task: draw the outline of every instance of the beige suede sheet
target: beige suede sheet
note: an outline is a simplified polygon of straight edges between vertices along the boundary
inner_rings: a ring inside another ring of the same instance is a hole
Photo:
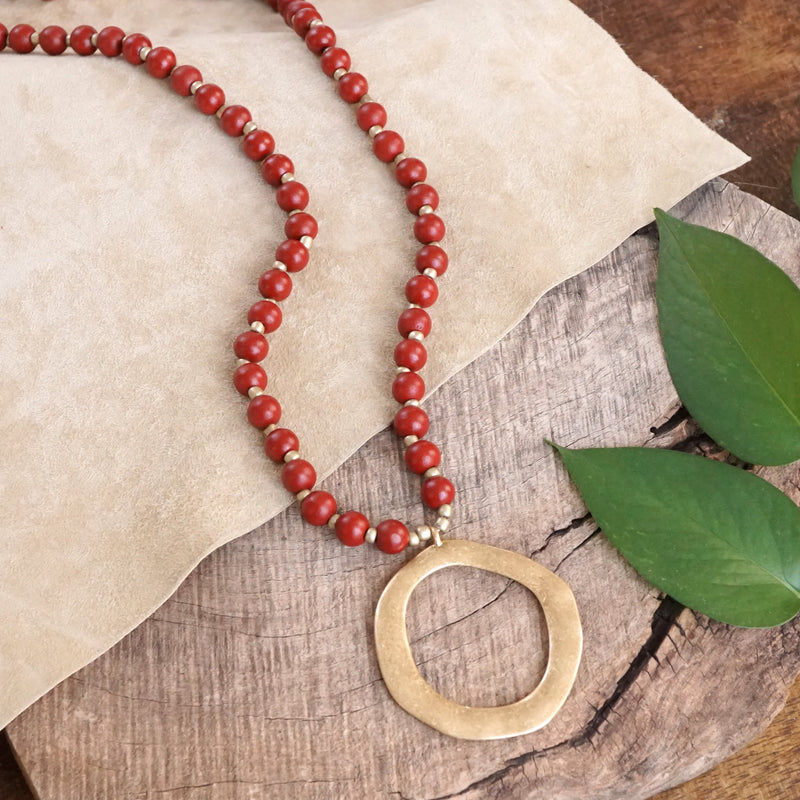
[[[243,329],[259,273],[271,264],[284,219],[258,173],[214,123],[155,80],[119,59],[13,55],[0,52],[0,443],[0,727],[62,679],[103,652],[159,606],[206,553],[264,522],[289,504],[275,468],[261,453],[261,436],[244,420],[245,401],[231,388],[232,340]],[[627,59],[612,39],[566,0],[320,0],[319,6],[406,141],[406,152],[423,157],[441,197],[452,267],[441,284],[425,379],[432,390],[503,336],[548,288],[593,264],[650,219],[653,205],[669,207],[700,184],[744,162],[743,154],[709,130]],[[269,389],[284,405],[284,423],[298,432],[304,452],[325,476],[390,421],[395,327],[416,246],[401,191],[304,45],[257,0],[151,0],[123,3],[110,0],[0,0],[2,23],[116,24],[166,45],[226,90],[229,102],[243,102],[295,162],[297,177],[309,187],[320,230],[308,269],[295,279],[296,291],[284,305],[285,324],[271,339]],[[340,545],[320,536],[320,549]],[[353,558],[377,557],[362,549]]]

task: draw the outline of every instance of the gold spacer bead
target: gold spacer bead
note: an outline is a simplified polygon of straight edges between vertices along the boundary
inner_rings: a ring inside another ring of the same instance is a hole
[[[251,330],[261,334],[265,334],[265,326],[259,321],[255,321],[250,324]]]
[[[250,120],[245,124],[241,133],[245,136],[249,134],[258,129],[258,125],[254,121]]]
[[[421,402],[417,399],[412,398],[412,399],[407,400],[403,405],[405,407],[411,407],[409,406],[419,407]]]
[[[400,153],[393,159],[393,163],[396,165],[398,164],[407,157],[405,153]]]
[[[432,467],[424,472],[424,477],[427,478],[436,477],[442,475],[438,467]]]
[[[412,308],[421,308],[421,306],[417,304],[413,303],[408,303],[407,308],[411,309]]]
[[[264,435],[266,436],[273,432],[273,431],[277,429],[277,425],[273,423],[273,424],[268,425],[263,431]]]
[[[294,450],[290,450],[283,456],[283,461],[286,463],[299,459],[300,455],[298,451]]]
[[[266,393],[262,388],[257,386],[253,386],[248,389],[248,397],[251,399]]]
[[[199,80],[194,82],[190,85],[190,92],[193,96],[199,88],[203,85],[202,81]]]
[[[332,528],[335,528],[336,523],[340,517],[341,515],[337,513],[334,513],[330,518],[328,521],[327,525]]]
[[[302,490],[295,495],[297,500],[300,501],[304,500],[311,492],[307,489],[303,490]]]
[[[368,130],[368,135],[373,139],[381,132],[383,131],[383,127],[377,124],[372,126]]]
[[[449,504],[442,504],[437,510],[438,515],[443,518],[450,519],[452,515],[452,506]]]
[[[281,177],[281,183],[283,184],[294,181],[296,176],[291,172],[285,172]]]
[[[408,435],[403,438],[403,443],[407,448],[416,442],[420,439],[415,435]]]
[[[285,263],[278,260],[277,260],[273,262],[273,268],[275,268],[283,271],[286,272],[287,270]]]
[[[90,38],[90,43],[91,43],[93,47],[97,47],[98,37],[98,33],[94,33]]]
[[[402,366],[398,366],[396,369],[396,374],[401,374],[406,373],[411,371],[408,367]]]
[[[236,363],[237,367],[238,367],[251,363],[248,359],[239,358]]]
[[[433,268],[428,267],[424,270],[422,274],[428,277],[435,279],[439,276],[438,275],[437,271]]]
[[[32,33],[30,38],[31,42],[34,46],[34,47],[38,45],[39,43],[39,33],[37,32],[33,32],[35,33]]]
[[[150,52],[151,52],[152,48],[148,46],[143,46],[138,52],[139,59],[144,62]]]
[[[315,18],[310,21],[308,25],[309,28],[313,28],[323,24],[322,20],[318,19]]]
[[[420,542],[419,535],[412,531],[409,535],[409,540],[408,545],[414,547],[419,546]]]
[[[421,216],[427,215],[433,213],[433,209],[431,205],[426,204],[421,206],[418,211],[418,215]]]
[[[333,74],[332,76],[334,80],[339,81],[346,73],[347,75],[347,70],[343,68],[338,68]]]
[[[357,101],[359,105],[359,106],[363,105],[367,103],[372,102],[372,97],[367,93],[366,93]]]
[[[440,532],[445,533],[449,527],[450,521],[448,518],[440,517],[436,521],[435,526]]]
[[[421,331],[412,331],[408,333],[407,338],[413,340],[421,342],[424,340],[425,336]]]
[[[365,534],[364,541],[374,545],[377,535],[377,530],[373,527],[369,527]]]
[[[71,47],[71,39],[70,34],[67,34],[65,38],[65,42],[67,47]]]
[[[421,525],[416,527],[416,533],[421,541],[425,542],[431,539],[432,532],[430,526],[426,525]]]
[[[229,106],[225,104],[224,104],[215,112],[215,116],[219,119],[221,119],[221,117],[225,111]]]
[[[310,249],[314,241],[312,236],[305,235],[300,237],[299,241],[306,249]]]

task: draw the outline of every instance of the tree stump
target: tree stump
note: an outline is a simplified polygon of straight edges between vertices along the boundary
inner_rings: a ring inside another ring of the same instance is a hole
[[[710,621],[664,597],[636,575],[599,532],[544,437],[572,447],[644,445],[681,448],[724,458],[686,415],[671,385],[659,342],[654,295],[657,241],[653,225],[638,232],[598,265],[548,293],[521,325],[432,396],[429,406],[436,441],[443,443],[444,470],[458,486],[453,535],[527,553],[569,582],[575,593],[584,623],[585,647],[578,680],[560,715],[543,731],[509,740],[474,742],[446,738],[404,713],[391,699],[381,680],[373,648],[373,611],[385,583],[404,560],[368,548],[345,550],[330,533],[304,525],[295,507],[205,559],[168,602],[111,651],[61,684],[12,723],[7,732],[40,800],[85,800],[89,798],[194,800],[394,798],[403,799],[547,798],[551,800],[640,800],[706,770],[754,737],[778,711],[800,666],[797,621],[774,630],[741,630]],[[458,702],[479,705],[508,703],[528,692],[543,673],[547,636],[536,600],[517,583],[461,567],[436,573],[413,595],[408,627],[418,665],[431,685]],[[739,235],[800,279],[799,223],[720,179],[697,191],[676,209],[680,217]],[[408,520],[421,516],[415,479],[403,469],[396,439],[387,431],[372,440],[325,482],[325,488],[357,500],[356,506]],[[757,469],[798,502],[800,467]]]

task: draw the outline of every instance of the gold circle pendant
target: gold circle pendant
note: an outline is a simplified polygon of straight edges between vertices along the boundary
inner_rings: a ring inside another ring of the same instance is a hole
[[[474,740],[509,738],[538,730],[550,722],[566,700],[576,677],[582,650],[582,630],[575,598],[568,585],[554,573],[523,555],[491,546],[463,540],[446,540],[439,546],[430,546],[405,565],[388,583],[378,602],[375,619],[376,650],[381,673],[391,695],[402,708],[424,723],[452,737]],[[441,695],[422,677],[412,655],[406,624],[408,602],[413,591],[420,582],[437,570],[456,565],[471,566],[507,577],[525,586],[537,597],[544,614],[548,630],[549,652],[548,664],[542,680],[528,695],[511,704],[493,707],[476,707],[461,705]]]

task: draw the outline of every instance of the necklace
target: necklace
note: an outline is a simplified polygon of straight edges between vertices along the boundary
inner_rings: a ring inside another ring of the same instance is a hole
[[[441,245],[446,225],[436,213],[440,195],[426,182],[427,168],[421,160],[405,155],[403,137],[386,126],[387,110],[368,96],[365,76],[352,71],[349,53],[336,45],[336,36],[311,3],[300,0],[266,0],[319,58],[322,69],[337,85],[338,95],[356,110],[357,125],[370,136],[375,157],[394,168],[395,179],[406,191],[406,207],[415,217],[413,233],[422,246],[415,258],[416,275],[406,283],[407,308],[399,315],[398,328],[401,338],[394,351],[397,373],[392,384],[392,395],[400,405],[392,426],[404,443],[406,467],[422,477],[422,504],[436,512],[435,522],[413,527],[391,518],[372,526],[365,515],[352,509],[338,514],[338,504],[329,492],[314,489],[317,475],[312,465],[300,456],[298,437],[289,429],[278,426],[282,411],[278,400],[266,393],[267,375],[261,364],[270,349],[266,335],[278,329],[283,319],[280,303],[293,292],[292,274],[302,271],[309,263],[309,251],[318,231],[317,221],[307,211],[309,190],[295,179],[292,160],[276,151],[273,136],[256,125],[246,107],[226,104],[223,89],[205,81],[197,67],[177,64],[175,53],[166,47],[155,47],[143,33],[127,35],[117,27],[78,26],[69,34],[60,26],[50,26],[37,33],[31,25],[0,26],[0,51],[7,45],[17,53],[31,53],[38,46],[48,55],[58,55],[70,48],[79,55],[123,56],[131,65],[144,65],[151,77],[166,79],[178,96],[189,97],[203,114],[216,117],[224,133],[240,141],[244,154],[259,165],[265,181],[275,188],[276,204],[286,213],[285,239],[276,249],[274,265],[259,277],[258,288],[262,298],[249,307],[248,329],[235,338],[233,349],[238,361],[233,378],[235,388],[248,398],[247,420],[263,433],[266,456],[281,465],[281,483],[298,499],[303,518],[311,524],[330,527],[341,542],[350,547],[369,542],[389,554],[430,543],[389,581],[377,605],[375,620],[376,654],[386,686],[399,705],[421,721],[450,736],[468,739],[504,738],[535,731],[548,723],[564,703],[576,678],[582,647],[581,626],[573,593],[561,578],[523,555],[473,542],[441,539],[450,526],[455,488],[440,472],[440,449],[426,438],[429,418],[420,405],[426,387],[419,373],[428,358],[423,342],[432,329],[428,309],[438,300],[438,280],[448,269],[448,257]],[[526,586],[540,601],[548,629],[549,659],[543,679],[529,694],[514,703],[497,707],[473,707],[457,704],[435,691],[420,674],[412,654],[406,626],[407,605],[414,588],[432,572],[455,565],[471,566],[505,576]]]

